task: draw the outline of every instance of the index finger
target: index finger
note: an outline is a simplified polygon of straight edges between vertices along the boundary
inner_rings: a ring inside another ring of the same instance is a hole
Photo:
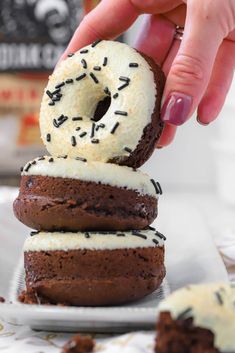
[[[119,1],[102,0],[97,7],[88,14],[84,18],[79,26],[75,32],[70,42],[61,59],[63,59],[70,53],[72,53],[89,44],[98,39],[112,39],[116,37],[122,33],[130,27],[138,17],[140,13],[129,0],[117,0]]]

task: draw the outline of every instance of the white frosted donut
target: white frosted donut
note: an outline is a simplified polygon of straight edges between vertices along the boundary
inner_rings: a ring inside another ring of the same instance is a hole
[[[153,65],[135,50],[122,43],[110,41],[98,41],[71,55],[59,65],[49,79],[42,101],[40,116],[40,125],[42,137],[48,151],[55,156],[66,154],[71,158],[82,157],[91,160],[106,162],[110,161],[131,166],[139,166],[147,159],[152,152],[155,141],[162,129],[159,117],[159,109],[161,93],[163,80],[161,70],[156,66],[152,72]],[[97,104],[105,99],[109,108],[98,122],[97,120]],[[145,146],[139,145],[145,133]],[[151,134],[146,132],[146,127],[151,127]],[[142,160],[136,163],[132,159]]]

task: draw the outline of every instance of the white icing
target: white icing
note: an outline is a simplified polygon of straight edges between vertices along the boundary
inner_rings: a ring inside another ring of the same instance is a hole
[[[114,164],[91,161],[92,162],[84,162],[77,160],[68,158],[66,159],[53,157],[53,162],[48,162],[52,157],[50,156],[45,156],[43,161],[39,158],[35,159],[35,165],[33,161],[26,164],[21,175],[36,175],[66,178],[77,179],[85,181],[99,182],[103,184],[135,190],[142,195],[148,195],[156,197],[156,192],[152,183],[148,175],[138,170],[135,171],[131,168]]]
[[[65,251],[77,249],[102,250],[108,250],[132,248],[160,247],[164,246],[164,241],[159,236],[155,234],[155,231],[149,230],[142,230],[138,232],[146,237],[146,239],[133,235],[131,231],[128,232],[118,231],[114,234],[104,234],[95,231],[87,232],[90,237],[88,238],[85,237],[85,232],[70,233],[70,232],[65,233],[57,232],[52,233],[46,232],[41,232],[33,236],[26,239],[24,246],[24,251],[50,251],[61,250]],[[153,243],[153,239],[157,240],[160,244]],[[125,236],[118,236],[115,234],[125,234]]]
[[[220,283],[216,283],[214,284],[210,284],[194,285],[180,289],[172,294],[160,304],[159,309],[161,311],[169,311],[173,317],[175,319],[188,308],[192,308],[193,316],[194,322],[194,326],[200,327],[211,330],[215,336],[215,340],[214,344],[217,349],[224,352],[235,352],[235,288],[228,284]],[[216,293],[218,293],[222,300],[222,305],[220,304]]]
[[[106,162],[112,158],[119,156],[129,156],[129,153],[124,150],[125,146],[134,151],[143,134],[143,130],[151,121],[151,116],[155,107],[156,93],[156,86],[154,80],[154,75],[148,63],[137,51],[125,44],[111,41],[102,41],[93,48],[87,45],[88,53],[82,55],[80,50],[72,56],[61,62],[49,79],[46,91],[54,92],[57,84],[71,78],[75,80],[70,84],[66,84],[61,89],[62,99],[53,106],[47,105],[51,100],[45,92],[43,97],[40,114],[40,125],[42,138],[49,153],[53,155],[66,154],[73,158],[78,155],[88,159]],[[97,103],[106,96],[104,92],[105,86],[109,88],[112,98],[115,93],[119,94],[118,98],[112,99],[111,104],[107,112],[97,124],[104,123],[105,127],[95,131],[94,138],[99,139],[99,144],[93,144],[90,137],[92,124],[91,118],[95,111]],[[68,120],[57,129],[53,124],[53,119],[57,118],[62,114],[68,116]],[[126,82],[118,80],[120,76],[128,77],[130,81],[128,86],[121,90],[117,88]],[[128,116],[114,115],[116,110],[128,112]],[[114,134],[109,133],[117,121],[120,124]],[[90,76],[92,71],[100,82],[96,84]],[[83,121],[71,121],[74,116],[83,116]],[[71,136],[75,136],[77,145],[73,148],[71,141]],[[82,74],[86,72],[86,77],[79,81],[74,79]],[[86,60],[87,68],[84,69],[81,63],[82,58]],[[133,62],[138,63],[138,67],[134,68],[128,65]],[[94,71],[93,66],[101,66],[101,71]],[[51,134],[51,141],[47,142],[46,135]],[[83,132],[87,132],[86,137],[78,137]],[[104,57],[107,57],[107,65],[103,66]],[[75,131],[77,127],[81,127],[79,131]]]

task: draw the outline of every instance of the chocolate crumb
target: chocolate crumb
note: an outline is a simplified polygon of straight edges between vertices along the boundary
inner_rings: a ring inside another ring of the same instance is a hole
[[[4,303],[5,302],[5,298],[1,296],[0,297],[0,303]]]
[[[90,353],[94,351],[95,343],[91,336],[81,336],[77,334],[68,340],[68,342],[64,345],[61,353]]]
[[[18,297],[19,302],[23,303],[24,304],[50,304],[50,303],[47,299],[40,297],[39,296],[36,292],[36,291],[32,289],[27,289],[29,290],[23,290],[19,296]]]

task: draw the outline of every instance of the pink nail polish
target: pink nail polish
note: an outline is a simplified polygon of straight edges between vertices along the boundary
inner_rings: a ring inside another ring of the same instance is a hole
[[[192,97],[184,94],[183,93],[173,92],[167,98],[163,105],[161,112],[161,119],[165,122],[167,122],[173,125],[177,125],[178,126],[183,124],[188,118],[192,105]]]

